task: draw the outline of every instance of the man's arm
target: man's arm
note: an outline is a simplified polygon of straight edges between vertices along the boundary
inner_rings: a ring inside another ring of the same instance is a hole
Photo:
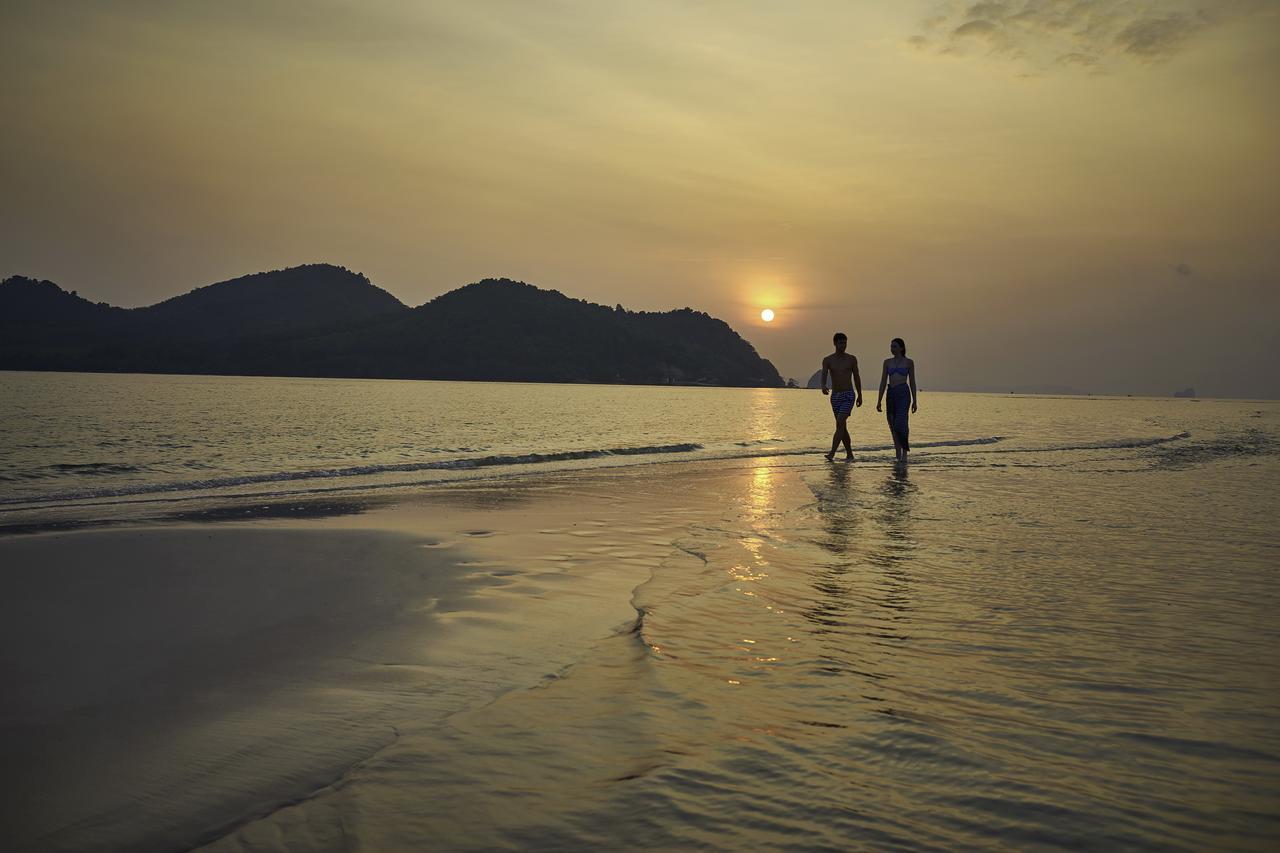
[[[853,377],[856,394],[856,406],[862,406],[862,388],[856,355],[853,359]]]
[[[822,362],[821,381],[821,389],[823,394],[826,395],[829,393],[828,388],[828,375],[830,371],[829,360],[828,358],[824,358]]]
[[[877,412],[882,411],[882,400],[887,384],[887,379],[888,361],[886,360],[882,365],[882,372],[880,380],[877,401]]]

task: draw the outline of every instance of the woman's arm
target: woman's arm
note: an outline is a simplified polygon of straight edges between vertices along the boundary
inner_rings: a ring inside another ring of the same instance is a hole
[[[909,360],[909,385],[912,397],[912,404],[911,409],[912,413],[916,413],[918,398],[918,393],[915,369],[914,360]]]

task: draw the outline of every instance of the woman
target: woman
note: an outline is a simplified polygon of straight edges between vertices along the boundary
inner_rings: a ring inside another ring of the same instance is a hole
[[[888,405],[887,418],[893,441],[897,460],[904,463],[908,461],[909,443],[908,404],[912,413],[916,413],[918,394],[913,360],[906,357],[906,345],[902,338],[893,338],[890,347],[892,356],[884,361],[876,409],[883,412],[881,404],[888,385]]]

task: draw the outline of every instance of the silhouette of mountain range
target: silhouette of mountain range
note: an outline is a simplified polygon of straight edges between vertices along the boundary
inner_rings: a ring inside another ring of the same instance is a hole
[[[782,387],[777,370],[723,321],[687,308],[666,312],[635,312],[598,305],[508,279],[487,279],[455,290],[411,309],[360,274],[334,265],[318,264],[254,274],[206,286],[147,307],[127,309],[91,302],[50,282],[15,276],[0,282],[0,369],[520,381],[727,385]]]

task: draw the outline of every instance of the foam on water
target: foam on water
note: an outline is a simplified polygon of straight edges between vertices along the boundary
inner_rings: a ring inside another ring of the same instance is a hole
[[[682,454],[701,449],[699,444],[686,444],[503,455],[458,458],[440,461],[375,465],[362,465],[331,469],[274,472],[262,474],[160,483],[104,489],[58,492],[42,496],[38,501],[51,503],[109,497],[153,494],[167,492],[189,492],[266,483],[336,479],[394,473],[467,470],[481,468],[519,466],[611,457],[627,457],[657,454]],[[91,474],[130,472],[139,470],[131,466],[116,466],[116,471],[108,472],[94,466]],[[0,505],[32,502],[29,497],[0,498]],[[70,466],[57,466],[61,473]]]

